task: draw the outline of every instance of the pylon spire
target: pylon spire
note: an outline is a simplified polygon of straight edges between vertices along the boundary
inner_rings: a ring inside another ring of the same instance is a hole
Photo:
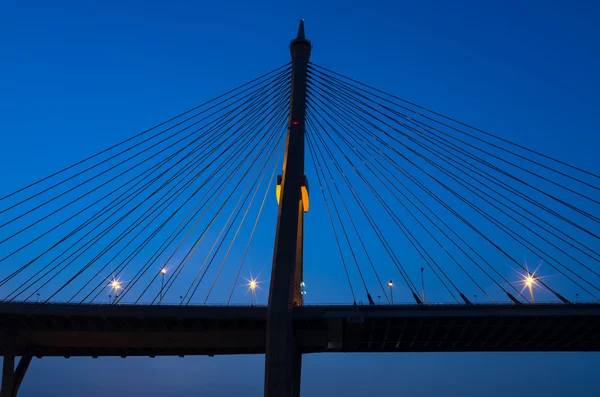
[[[310,58],[311,48],[312,47],[310,41],[306,39],[305,35],[304,20],[305,19],[301,19],[299,25],[298,30],[297,37],[291,41],[290,46],[291,55],[293,59],[297,57],[306,58],[306,62]]]
[[[299,25],[298,32],[296,40],[304,40],[305,38],[304,23],[304,19],[301,19]]]

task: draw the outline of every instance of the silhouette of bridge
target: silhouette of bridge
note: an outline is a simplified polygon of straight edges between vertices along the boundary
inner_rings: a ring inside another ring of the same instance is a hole
[[[0,198],[0,352],[4,358],[1,397],[15,396],[33,357],[265,354],[265,396],[299,396],[302,354],[330,352],[487,352],[510,351],[600,351],[600,331],[598,227],[598,182],[600,176],[410,102],[310,62],[311,44],[305,37],[303,20],[290,46],[292,62],[126,140]],[[305,305],[304,248],[305,226],[319,236],[317,249],[339,255],[318,265],[323,273],[337,267],[348,286],[348,305]],[[273,249],[268,305],[255,305],[255,294],[261,280],[241,277],[250,257]],[[532,256],[541,264],[532,269],[517,258]],[[240,293],[250,293],[250,306],[239,305]],[[425,292],[424,269],[432,276]],[[382,278],[394,271],[400,282]],[[180,304],[164,304],[177,296]],[[269,196],[278,208],[265,204]],[[310,209],[312,217],[305,223],[304,216]],[[215,298],[227,304],[213,305]]]

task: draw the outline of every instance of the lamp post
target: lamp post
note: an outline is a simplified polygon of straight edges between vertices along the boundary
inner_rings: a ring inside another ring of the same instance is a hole
[[[118,296],[118,291],[121,287],[121,283],[118,280],[114,279],[113,280],[110,285],[111,287],[114,291],[114,298],[113,303],[116,303]]]
[[[255,305],[254,304],[255,291],[257,286],[257,284],[256,280],[250,280],[249,287],[249,288],[251,291],[251,306]]]
[[[422,288],[422,295],[423,303],[425,303],[425,299],[424,282],[424,269],[422,266],[421,270]]]
[[[535,302],[533,291],[533,286],[535,282],[535,280],[534,275],[528,272],[527,273],[524,283],[529,290],[532,301],[532,303],[536,303]]]
[[[387,285],[388,285],[388,286],[390,290],[391,302],[392,306],[394,302],[393,301],[393,282],[394,281],[390,280]]]
[[[165,275],[167,272],[166,268],[162,268],[161,271],[161,288],[160,292],[159,305],[161,304],[163,297],[164,279]]]

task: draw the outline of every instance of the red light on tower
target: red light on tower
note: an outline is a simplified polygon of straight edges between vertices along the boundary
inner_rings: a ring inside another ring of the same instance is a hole
[[[293,121],[292,123],[293,125],[297,125],[300,123],[297,121]]]

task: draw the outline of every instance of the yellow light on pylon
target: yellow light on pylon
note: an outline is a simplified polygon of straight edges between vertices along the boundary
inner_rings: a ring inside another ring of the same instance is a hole
[[[304,212],[308,212],[309,206],[309,198],[307,188],[304,186],[301,187],[302,198],[303,208]]]
[[[301,195],[303,207],[304,212],[308,212],[309,206],[309,205],[308,182],[306,176],[303,177],[303,182],[301,188]]]
[[[281,191],[282,177],[283,176],[279,175],[277,176],[276,195],[277,203],[280,204]]]
[[[307,180],[304,176],[301,188],[301,196],[303,207],[303,212],[308,212],[309,206],[309,196],[308,191]],[[281,197],[282,181],[282,176],[278,174],[277,180],[276,191],[276,195],[277,203],[280,204]]]

